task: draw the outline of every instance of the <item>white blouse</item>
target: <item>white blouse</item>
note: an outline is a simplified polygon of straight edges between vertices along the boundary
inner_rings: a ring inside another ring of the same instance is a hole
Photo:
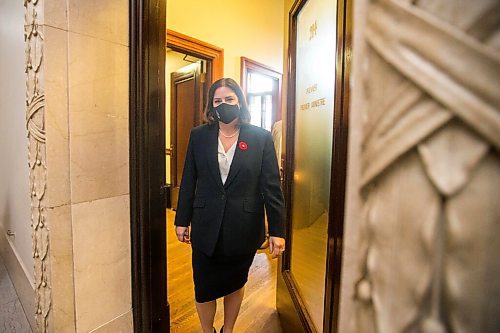
[[[225,152],[223,145],[219,137],[218,140],[218,160],[222,183],[225,184],[235,152],[237,143],[238,140],[235,141],[233,145],[229,148],[227,152]]]

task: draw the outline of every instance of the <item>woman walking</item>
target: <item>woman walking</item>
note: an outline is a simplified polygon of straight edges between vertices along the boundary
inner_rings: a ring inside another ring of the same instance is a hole
[[[220,332],[232,333],[244,295],[244,286],[248,278],[248,272],[256,252],[265,239],[264,208],[267,214],[269,230],[269,248],[273,259],[282,254],[285,249],[284,230],[284,203],[280,182],[277,160],[271,134],[266,130],[249,124],[250,114],[241,89],[233,79],[225,78],[215,82],[209,90],[208,100],[204,114],[207,123],[191,130],[180,190],[175,223],[178,240],[192,245],[192,260],[196,307],[204,333],[216,332],[213,326],[217,299],[224,296],[224,324]]]

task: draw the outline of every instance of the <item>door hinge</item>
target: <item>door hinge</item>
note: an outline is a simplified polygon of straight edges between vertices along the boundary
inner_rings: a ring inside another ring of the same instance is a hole
[[[165,153],[168,156],[173,156],[174,154],[174,145],[171,145],[170,148],[166,148]]]
[[[160,189],[160,193],[161,195],[165,195],[168,191],[168,190],[170,187],[170,185],[166,184],[162,185],[161,185]]]
[[[160,196],[165,204],[165,207],[171,207],[171,184],[165,184],[160,187]]]
[[[201,73],[200,80],[201,83],[205,83],[206,81],[206,73]]]

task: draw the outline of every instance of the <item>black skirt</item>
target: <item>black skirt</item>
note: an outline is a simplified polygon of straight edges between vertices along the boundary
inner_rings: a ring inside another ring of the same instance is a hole
[[[222,231],[221,230],[214,254],[209,256],[196,248],[192,247],[192,259],[193,277],[195,289],[195,298],[198,303],[209,302],[232,293],[242,288],[246,283],[248,279],[248,273],[254,259],[255,253],[240,255],[226,255],[223,248]]]

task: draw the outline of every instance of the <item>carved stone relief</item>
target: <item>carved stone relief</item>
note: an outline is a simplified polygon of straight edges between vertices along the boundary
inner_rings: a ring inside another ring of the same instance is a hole
[[[370,0],[366,12],[366,27],[363,38],[366,44],[361,75],[364,100],[362,109],[361,184],[360,188],[363,210],[359,241],[362,254],[358,262],[357,279],[352,282],[355,293],[353,332],[500,332],[500,262],[497,257],[500,252],[500,66],[500,1],[496,0]]]
[[[45,106],[43,62],[43,27],[38,16],[43,14],[42,1],[36,0],[24,0],[25,20],[26,72],[27,78],[26,101],[27,109],[26,124],[28,132],[28,147],[30,175],[31,207],[31,220],[33,244],[32,252],[35,266],[34,272],[36,316],[37,328],[39,332],[47,332],[49,325],[48,319],[51,308],[51,288],[50,277],[49,236],[46,215],[46,207],[44,203],[44,197],[46,189],[46,169],[45,122],[44,118]]]

